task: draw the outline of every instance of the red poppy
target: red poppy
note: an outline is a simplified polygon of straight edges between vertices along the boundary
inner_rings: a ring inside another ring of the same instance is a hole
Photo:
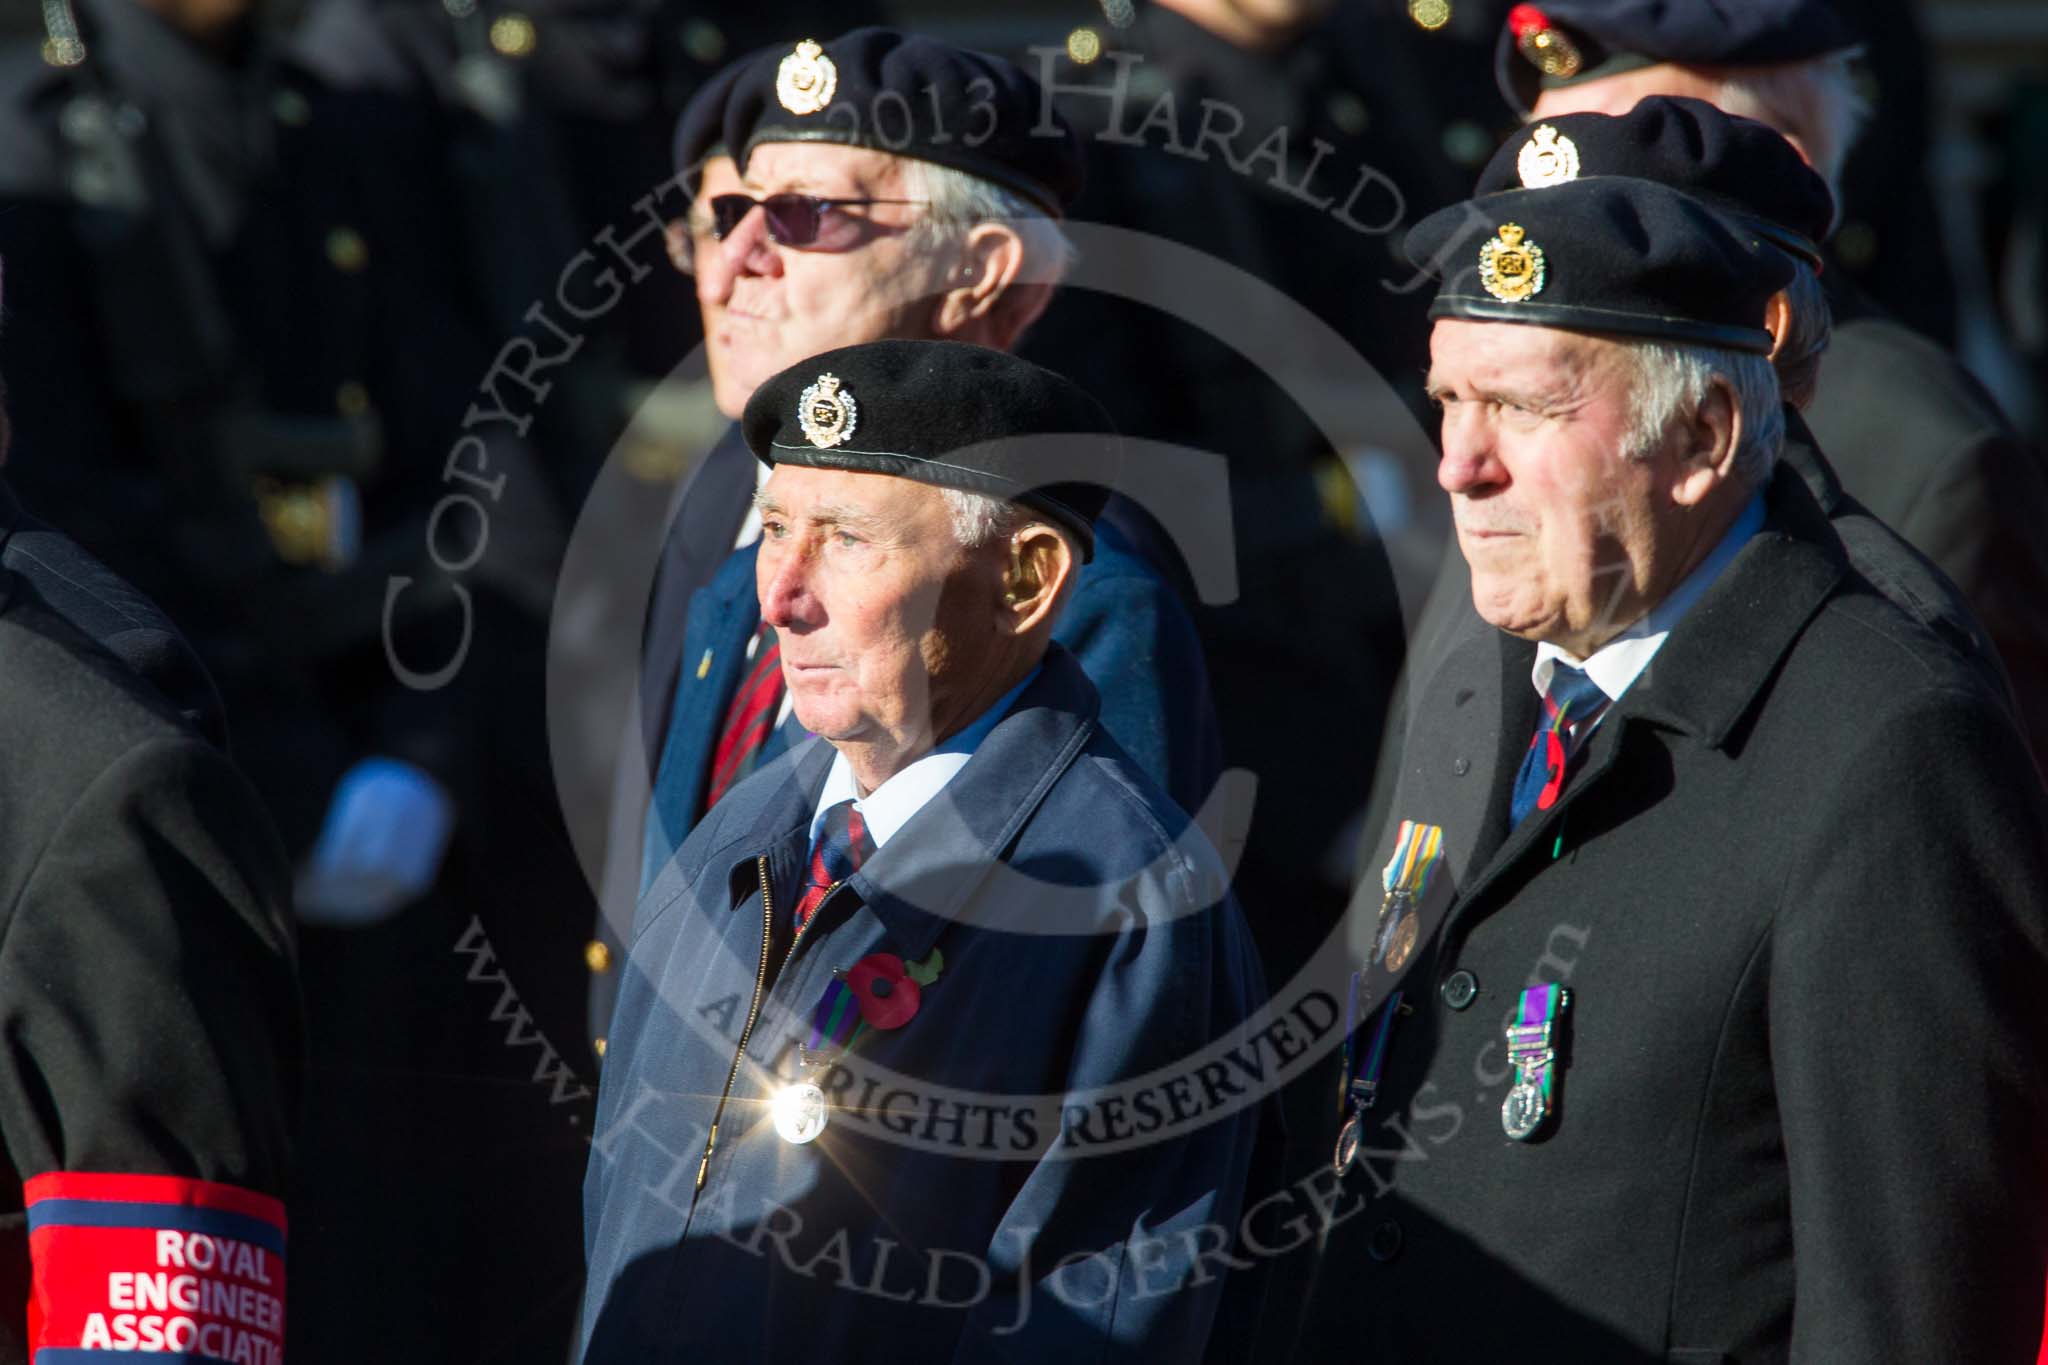
[[[1538,797],[1537,809],[1545,811],[1551,809],[1559,797],[1566,773],[1567,757],[1558,728],[1552,728],[1545,733],[1548,778]]]
[[[859,960],[847,971],[846,978],[864,1020],[869,1027],[883,1032],[899,1028],[915,1016],[920,1006],[921,992],[919,985],[908,974],[903,960],[894,954],[874,953]]]

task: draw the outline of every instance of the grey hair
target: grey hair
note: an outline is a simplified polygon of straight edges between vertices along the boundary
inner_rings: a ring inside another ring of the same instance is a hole
[[[1851,68],[1855,52],[1840,52],[1801,62],[1765,67],[1744,68],[1724,76],[1716,102],[1726,113],[1759,120],[1800,141],[1816,168],[1837,193],[1843,165],[1870,112],[1869,103],[1858,90]]]
[[[1024,526],[1030,518],[1029,510],[1013,502],[972,491],[943,486],[939,490],[946,503],[955,537],[964,549],[980,549],[996,538],[1009,536]]]
[[[1786,290],[1789,306],[1789,321],[1773,361],[1784,401],[1797,409],[1807,408],[1816,391],[1821,358],[1832,340],[1832,313],[1817,272],[1808,263],[1797,261],[1794,279]]]
[[[939,491],[946,502],[954,534],[962,547],[969,550],[981,549],[997,539],[1005,539],[1033,523],[1049,526],[1068,546],[1077,570],[1081,563],[1080,546],[1071,532],[1021,504],[972,491],[942,486]],[[1053,619],[1057,618],[1074,591],[1079,577],[1078,572],[1070,575],[1054,608]]]
[[[1018,233],[1024,248],[1023,278],[1031,283],[1055,287],[1067,276],[1078,254],[1057,221],[1023,195],[970,173],[915,158],[903,159],[903,196],[924,201],[927,206],[913,228],[909,245],[922,255],[959,243],[972,228],[986,222],[1004,223]]]
[[[1728,383],[1735,395],[1742,426],[1742,446],[1736,453],[1732,472],[1752,489],[1766,482],[1781,452],[1786,431],[1777,372],[1765,356],[1717,348],[1638,341],[1626,343],[1634,365],[1627,453],[1629,459],[1646,459],[1658,448],[1673,420],[1695,413],[1705,400],[1716,377]]]

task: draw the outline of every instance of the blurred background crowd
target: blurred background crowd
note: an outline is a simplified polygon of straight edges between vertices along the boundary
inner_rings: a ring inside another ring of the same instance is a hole
[[[1008,55],[1064,88],[1111,81],[1135,53],[1133,109],[1167,88],[1232,106],[1250,130],[1291,129],[1293,175],[1322,142],[1335,195],[1365,166],[1384,179],[1335,215],[1227,163],[1097,139],[1107,100],[1061,95],[1095,163],[1075,219],[1137,228],[1245,269],[1309,311],[1348,347],[1305,391],[1363,357],[1385,382],[1385,402],[1355,404],[1353,429],[1330,431],[1215,341],[1066,290],[1021,349],[1090,386],[1128,430],[1222,454],[1230,473],[1239,597],[1198,613],[1229,763],[1263,782],[1239,889],[1278,981],[1341,912],[1377,759],[1382,715],[1445,532],[1420,393],[1428,290],[1400,292],[1399,228],[1459,198],[1516,120],[1492,74],[1507,0],[922,0],[760,0],[8,0],[0,25],[0,249],[7,311],[0,352],[12,428],[6,475],[20,498],[154,598],[192,639],[220,691],[179,700],[225,733],[296,860],[311,1044],[302,1186],[293,1199],[293,1358],[360,1361],[363,1342],[411,1343],[379,1358],[454,1362],[562,1359],[580,1277],[579,1186],[603,1044],[587,1001],[616,954],[592,932],[618,731],[602,715],[564,744],[559,705],[609,618],[639,625],[645,597],[565,599],[557,589],[574,530],[606,469],[618,516],[658,536],[676,490],[723,427],[704,382],[692,281],[668,267],[644,198],[669,179],[676,116],[710,76],[754,49],[883,22]],[[1872,119],[1845,167],[1831,269],[1964,362],[2038,451],[2048,412],[2048,9],[2027,0],[1866,0],[1848,8],[1867,45],[1857,73]],[[563,281],[585,251],[613,272],[615,300],[594,271]]]

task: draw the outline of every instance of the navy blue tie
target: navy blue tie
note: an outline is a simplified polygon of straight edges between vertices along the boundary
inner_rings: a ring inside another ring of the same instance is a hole
[[[1550,684],[1543,697],[1543,713],[1517,775],[1511,799],[1511,823],[1516,827],[1534,810],[1549,810],[1555,803],[1564,785],[1570,764],[1610,700],[1584,671],[1555,661]]]

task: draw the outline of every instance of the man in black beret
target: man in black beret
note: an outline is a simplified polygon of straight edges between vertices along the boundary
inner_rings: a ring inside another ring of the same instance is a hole
[[[1471,575],[1471,601],[1431,676],[1416,680],[1398,782],[1353,935],[1360,1024],[1348,1053],[1331,1156],[1359,1210],[1335,1230],[1320,1267],[1310,1340],[1382,1359],[1719,1360],[2022,1359],[2037,1339],[2048,1248],[2048,1169],[2038,1160],[2048,1048],[2031,1005],[2048,985],[2048,803],[2003,703],[1985,680],[1858,576],[1803,480],[1779,464],[1784,419],[1764,310],[1792,273],[1787,257],[1676,190],[1639,179],[1591,177],[1488,196],[1423,220],[1407,244],[1439,273],[1429,386],[1444,409],[1441,475]]]
[[[1199,1262],[1237,1222],[1261,1094],[1215,1066],[1216,1088],[1186,1086],[1198,1055],[1247,1024],[1264,994],[1249,935],[1209,843],[1101,726],[1095,687],[1053,631],[1091,549],[1116,446],[1100,407],[1068,380],[997,351],[954,343],[889,341],[827,352],[769,379],[749,401],[742,430],[766,469],[754,584],[808,739],[736,784],[660,870],[638,907],[605,1069],[586,1191],[587,1292],[582,1359],[591,1364],[703,1361],[1198,1360],[1223,1283]]]
[[[892,29],[861,29],[825,43],[801,41],[750,55],[716,78],[678,123],[677,166],[699,177],[689,219],[670,238],[678,263],[695,273],[711,379],[720,410],[736,419],[763,379],[816,352],[882,338],[953,339],[1007,351],[1042,312],[1072,253],[1057,220],[1080,183],[1080,157],[1065,123],[1046,119],[1036,83],[1009,62]],[[692,477],[669,533],[653,594],[642,673],[641,705],[653,791],[634,883],[639,890],[731,783],[781,748],[792,701],[775,666],[775,639],[759,618],[751,588],[758,521],[748,515],[758,469],[735,428]],[[1189,810],[1205,802],[1220,769],[1220,748],[1199,645],[1184,605],[1134,542],[1107,524],[1056,631],[1101,691],[1105,724],[1144,771]],[[602,1037],[616,978],[601,970],[593,982],[592,1031]],[[608,965],[616,933],[601,925],[593,962]]]
[[[1962,590],[2003,657],[2037,763],[2048,766],[2048,545],[2035,530],[2048,519],[2048,471],[2019,438],[1981,385],[1937,344],[1905,328],[1865,294],[1837,259],[1817,272],[1835,328],[1802,413],[1849,493],[1936,563]],[[1835,187],[1863,116],[1847,65],[1857,34],[1822,0],[1771,0],[1745,5],[1560,0],[1515,8],[1501,34],[1497,70],[1503,95],[1537,124],[1574,112],[1625,113],[1643,97],[1692,96],[1771,124]],[[1922,247],[1888,252],[1886,277],[1919,276],[1913,293],[1950,298],[1945,271],[1918,274],[1939,261],[1940,238],[1929,233]],[[1917,191],[1918,162],[1903,157],[1891,168],[1886,198],[1903,203]],[[1812,237],[1823,244],[1833,225]]]
[[[1773,334],[1772,362],[1788,405],[1783,462],[1805,481],[1845,544],[1851,565],[1896,605],[1956,650],[2002,696],[2013,691],[1988,633],[1957,587],[1917,550],[1848,493],[1798,411],[1812,401],[1820,366],[1831,339],[1831,319],[1819,276],[1824,264],[1820,247],[1833,221],[1834,203],[1825,183],[1785,138],[1761,122],[1732,116],[1702,100],[1652,96],[1619,115],[1588,113],[1557,115],[1529,125],[1506,141],[1482,172],[1476,190],[1478,196],[1571,183],[1582,176],[1632,176],[1676,187],[1723,213],[1738,232],[1751,234],[1789,256],[1794,278],[1767,306],[1765,324]],[[1429,615],[1455,612],[1470,594],[1465,561],[1449,555]],[[2048,581],[2041,581],[2028,595],[2048,600]]]

